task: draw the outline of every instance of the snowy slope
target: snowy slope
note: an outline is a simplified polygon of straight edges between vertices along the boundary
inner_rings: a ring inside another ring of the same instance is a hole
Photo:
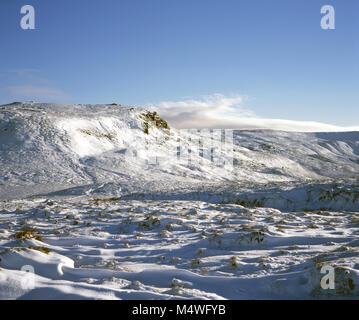
[[[0,107],[0,299],[276,299],[359,298],[359,132],[327,133],[301,133],[265,130],[233,131],[233,143],[218,144],[222,137],[213,133],[193,131],[185,132],[169,128],[158,118],[144,109],[114,105],[73,105],[20,103]],[[325,290],[320,287],[321,267],[327,264],[335,268],[335,290]],[[217,153],[228,160],[233,156],[233,165],[213,163],[205,154]],[[25,270],[33,267],[33,278]],[[179,150],[189,158],[176,156]]]
[[[79,187],[87,191],[97,189],[105,184],[113,183],[112,193],[120,194],[123,188],[138,190],[147,183],[155,182],[162,187],[170,187],[170,182],[167,186],[163,183],[172,177],[179,182],[190,182],[192,178],[201,180],[206,179],[220,179],[227,175],[223,170],[213,170],[203,173],[199,167],[190,168],[179,163],[163,162],[160,167],[152,164],[154,156],[161,157],[168,155],[170,148],[175,154],[179,137],[175,130],[164,130],[150,124],[149,134],[144,133],[146,119],[142,119],[146,111],[139,108],[103,105],[80,105],[37,104],[27,103],[0,107],[0,160],[2,164],[0,174],[1,178],[0,197],[20,197]]]
[[[233,151],[230,145],[231,155],[234,159],[234,169],[218,166],[205,159],[197,151],[191,154],[193,162],[178,161],[168,156],[177,154],[177,146],[191,146],[190,137],[194,140],[202,139],[203,149],[208,151],[214,141],[200,133],[178,131],[174,129],[164,130],[150,124],[148,134],[144,133],[145,120],[142,115],[146,113],[145,109],[120,106],[100,105],[69,105],[24,103],[0,107],[0,198],[20,197],[59,192],[63,195],[102,193],[116,195],[152,190],[167,191],[172,189],[197,188],[199,183],[222,184],[221,181],[231,181],[243,186],[249,183],[300,182],[312,180],[324,181],[330,179],[357,179],[359,170],[359,132],[339,133],[292,133],[266,130],[242,131],[235,131]]]

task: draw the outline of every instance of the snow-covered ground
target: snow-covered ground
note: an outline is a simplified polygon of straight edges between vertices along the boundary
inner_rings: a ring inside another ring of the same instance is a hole
[[[231,132],[181,131],[166,127],[160,118],[144,109],[111,105],[70,105],[24,103],[0,106],[0,273],[0,299],[7,299],[87,299],[282,299],[315,298],[359,298],[359,132],[325,133],[300,133],[264,130],[234,131],[232,145]],[[326,264],[335,267],[335,289],[321,289],[321,267]],[[214,162],[216,154],[221,161]]]

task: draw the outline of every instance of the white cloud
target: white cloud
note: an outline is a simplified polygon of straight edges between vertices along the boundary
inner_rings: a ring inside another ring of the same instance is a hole
[[[49,101],[62,101],[68,98],[68,95],[64,92],[60,90],[46,87],[42,87],[29,85],[22,86],[11,86],[6,88],[7,93],[15,100],[20,100],[28,99],[38,101],[38,100]]]
[[[178,129],[203,128],[207,128],[248,129],[267,129],[304,132],[353,131],[359,131],[359,127],[344,127],[311,121],[299,121],[276,119],[269,119],[259,118],[250,110],[243,107],[243,103],[247,98],[246,96],[238,95],[227,97],[221,94],[215,94],[198,100],[191,99],[182,101],[166,101],[151,105],[152,108],[158,111],[161,116],[169,122],[169,124]]]
[[[159,111],[163,117],[167,119],[173,126],[180,128],[188,128],[220,126],[223,123],[230,123],[231,121],[245,117],[249,117],[254,115],[251,110],[246,110],[242,105],[247,96],[237,95],[227,97],[220,94],[216,94],[207,96],[200,100],[195,100],[193,99],[181,101],[166,101],[150,106]]]

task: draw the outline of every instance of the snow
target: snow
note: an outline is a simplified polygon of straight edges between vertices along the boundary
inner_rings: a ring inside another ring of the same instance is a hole
[[[191,161],[176,158],[177,147],[200,141],[204,154],[216,144],[207,132],[168,130],[150,124],[148,135],[144,131],[144,108],[106,105],[73,105],[23,103],[0,106],[0,275],[0,299],[292,299],[359,298],[359,182],[359,132],[317,133],[303,133],[263,130],[233,131],[234,145],[227,143],[224,147],[227,156],[233,156],[233,166],[215,165],[194,151],[188,154]],[[334,291],[320,288],[321,267],[326,264],[335,267],[336,283]],[[25,271],[30,265],[34,274]]]

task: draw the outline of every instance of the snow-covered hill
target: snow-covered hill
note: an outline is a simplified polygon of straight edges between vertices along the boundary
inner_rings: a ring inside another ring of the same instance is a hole
[[[243,131],[234,131],[233,147],[230,140],[225,144],[226,156],[233,157],[234,167],[219,165],[204,157],[204,153],[210,153],[215,141],[222,138],[212,133],[192,131],[188,132],[167,128],[158,116],[144,109],[114,105],[73,105],[21,103],[0,107],[0,198],[17,198],[44,194],[61,195],[102,194],[117,196],[138,192],[197,189],[199,184],[223,185],[223,181],[230,181],[239,186],[254,184],[289,182],[325,181],[339,179],[357,179],[359,170],[359,132],[333,133],[297,133],[265,130]],[[179,160],[176,155],[179,150],[182,156],[189,148],[193,149],[190,155],[191,161]]]
[[[113,105],[74,105],[18,103],[0,107],[0,299],[189,299],[236,299],[359,298],[359,132],[327,133],[301,133],[265,130],[239,131],[180,131],[169,127],[160,116],[146,109]],[[326,290],[321,287],[321,269],[324,264],[335,267],[335,289]]]

